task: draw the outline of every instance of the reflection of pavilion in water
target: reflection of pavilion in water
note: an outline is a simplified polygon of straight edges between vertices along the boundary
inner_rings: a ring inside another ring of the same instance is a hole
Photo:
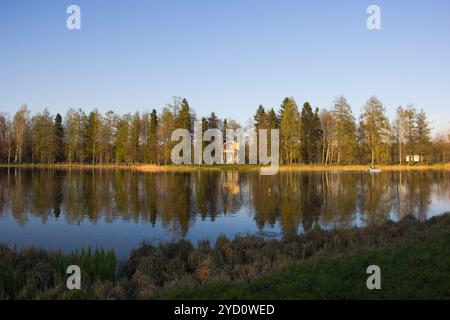
[[[229,172],[224,172],[222,176],[222,185],[223,189],[227,191],[230,195],[235,195],[239,194],[240,190],[239,179],[239,172],[235,171],[227,171]]]

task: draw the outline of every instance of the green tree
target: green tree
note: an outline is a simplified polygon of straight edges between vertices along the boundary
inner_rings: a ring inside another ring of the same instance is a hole
[[[190,132],[192,132],[192,116],[190,107],[188,102],[187,99],[183,99],[180,105],[180,111],[177,117],[177,128],[186,129]]]
[[[334,137],[336,142],[337,154],[337,164],[341,164],[341,162],[350,163],[354,162],[355,158],[356,144],[356,127],[355,120],[350,107],[343,95],[335,99],[333,108],[331,112],[333,117],[334,130]]]
[[[322,144],[321,142],[322,150],[322,164],[329,164],[333,162],[333,156],[335,145],[335,131],[334,118],[331,112],[325,109],[320,113],[320,119],[322,131]]]
[[[113,133],[115,118],[114,111],[108,111],[105,115],[101,117],[100,129],[99,133],[98,150],[99,162],[108,164],[113,158],[112,151],[113,137]]]
[[[398,161],[401,164],[403,160],[403,153],[405,141],[405,135],[406,131],[405,124],[405,111],[403,107],[399,106],[396,111],[396,117],[394,121],[393,128],[393,139],[395,144],[396,144],[398,156],[397,155]]]
[[[127,114],[122,117],[116,120],[116,132],[114,138],[114,143],[115,163],[125,163],[129,162],[130,158],[128,151],[129,136],[130,118],[131,118],[130,114]]]
[[[55,142],[55,161],[58,162],[64,162],[65,160],[65,152],[64,147],[65,149],[64,140],[64,132],[63,121],[62,116],[58,113],[57,113],[54,120]]]
[[[431,131],[430,124],[424,111],[423,112],[423,108],[416,116],[416,125],[415,132],[417,144],[417,148],[422,162],[424,159],[424,155],[430,150],[431,144]]]
[[[297,161],[299,157],[300,153],[300,143],[301,123],[300,116],[297,105],[294,99],[292,98],[285,98],[281,106],[280,117],[280,125],[281,147],[281,159],[283,163],[287,163],[291,164]]]
[[[267,114],[267,128],[271,129],[275,129],[279,128],[279,120],[273,108],[271,108]]]
[[[255,125],[256,129],[258,129],[267,128],[267,116],[264,107],[261,105],[259,105],[256,112],[254,116]]]
[[[219,129],[220,127],[220,121],[216,114],[213,111],[207,119],[207,129]]]
[[[390,133],[390,127],[389,122],[385,114],[385,109],[380,101],[375,97],[371,97],[364,106],[361,118],[362,129],[366,137],[367,144],[370,151],[370,158],[372,167],[379,162],[386,159],[386,153],[388,148]]]
[[[84,150],[83,155],[83,161],[90,162],[94,164],[98,158],[97,156],[98,152],[98,143],[100,134],[101,120],[101,114],[96,110],[89,113],[89,117],[83,119],[84,126],[83,127],[83,146]]]
[[[0,114],[0,160],[4,161],[8,164],[10,164],[12,155],[13,147],[13,126],[7,115]]]
[[[81,117],[80,113],[72,109],[67,112],[65,124],[65,145],[66,159],[71,163],[74,161],[78,161],[80,160],[78,156],[79,152],[79,148],[78,148],[80,137],[80,127]]]
[[[314,113],[312,108],[308,102],[304,102],[301,113],[301,132],[300,136],[301,146],[301,161],[305,163],[309,163],[313,161],[315,151],[315,147],[316,143]]]
[[[158,141],[157,134],[158,124],[158,120],[157,113],[155,109],[153,109],[150,115],[150,119],[149,124],[147,135],[146,150],[145,161],[149,163],[156,163],[157,161],[157,147]]]
[[[130,133],[128,151],[130,157],[129,161],[133,163],[139,162],[140,160],[140,156],[139,152],[140,148],[140,141],[141,123],[140,116],[138,112],[136,112],[133,116],[131,120],[130,129]]]
[[[175,112],[172,112],[169,107],[164,107],[161,115],[158,130],[158,139],[160,144],[158,152],[158,163],[169,164],[171,161],[171,151],[175,143],[171,141],[171,137],[172,133],[176,128],[176,119]]]
[[[413,105],[408,105],[403,111],[402,116],[403,120],[402,123],[404,128],[402,129],[405,133],[407,154],[412,158],[415,153],[416,143],[416,117],[417,111]]]
[[[52,164],[55,160],[56,152],[57,148],[56,139],[56,133],[54,127],[53,120],[49,113],[47,109],[45,109],[42,114],[37,114],[32,117],[31,123],[32,149],[33,161],[41,163]]]

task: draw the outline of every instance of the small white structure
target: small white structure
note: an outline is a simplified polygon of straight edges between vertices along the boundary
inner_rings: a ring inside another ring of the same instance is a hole
[[[407,155],[405,161],[408,162],[421,162],[423,161],[423,157],[420,155]]]
[[[381,169],[376,166],[369,168],[368,171],[370,173],[377,173],[381,172]]]
[[[222,161],[226,164],[234,164],[239,163],[239,143],[238,143],[234,141],[227,141],[223,146],[223,153],[224,161]]]

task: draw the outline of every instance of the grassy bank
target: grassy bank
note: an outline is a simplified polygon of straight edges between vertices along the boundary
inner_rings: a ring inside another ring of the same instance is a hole
[[[241,164],[199,165],[163,165],[141,164],[22,164],[18,165],[14,164],[0,164],[0,168],[33,168],[62,169],[85,170],[132,170],[146,172],[191,172],[214,171],[258,171],[263,167],[259,165]],[[366,171],[371,165],[318,165],[296,164],[294,165],[283,165],[279,167],[279,171],[284,172],[309,171]],[[404,164],[382,165],[378,166],[383,170],[388,171],[427,170],[450,170],[450,163],[440,164],[418,164],[410,165]]]
[[[239,237],[231,241],[221,236],[213,247],[206,240],[194,247],[187,241],[154,246],[144,244],[132,252],[127,261],[117,261],[113,252],[84,250],[70,255],[33,249],[18,251],[0,245],[0,297],[7,299],[174,299],[265,298],[287,299],[292,298],[351,298],[450,298],[450,214],[422,222],[407,218],[398,223],[388,222],[381,226],[330,232],[317,230],[306,235],[277,241],[273,240],[267,241],[253,236]],[[80,265],[82,272],[82,290],[68,291],[65,286],[65,268],[72,264]],[[382,290],[369,291],[366,287],[366,268],[373,264],[380,265],[382,272]]]

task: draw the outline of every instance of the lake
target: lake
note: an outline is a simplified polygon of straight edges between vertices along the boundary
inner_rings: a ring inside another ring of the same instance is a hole
[[[410,214],[422,220],[450,211],[450,171],[396,171],[373,174],[358,172],[281,172],[274,176],[261,176],[256,172],[238,172],[234,171],[178,173],[147,173],[123,170],[62,170],[40,169],[11,169],[1,168],[0,173],[0,243],[18,247],[36,247],[48,249],[60,249],[66,253],[84,246],[114,248],[119,257],[125,257],[143,241],[155,243],[186,239],[196,243],[207,238],[213,242],[219,235],[224,234],[231,238],[240,234],[252,234],[275,239],[308,232],[314,229],[339,229],[379,224],[387,220],[398,220]]]

